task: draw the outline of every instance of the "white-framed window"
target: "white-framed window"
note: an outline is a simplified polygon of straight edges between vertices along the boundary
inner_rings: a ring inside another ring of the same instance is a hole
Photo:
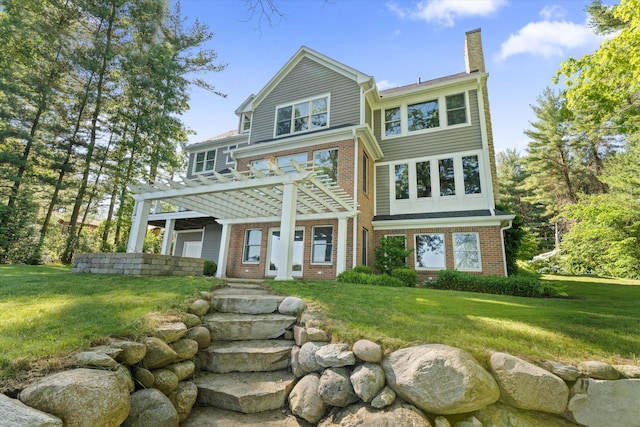
[[[197,152],[194,155],[193,173],[200,173],[212,171],[215,169],[216,148],[212,150]]]
[[[463,177],[465,190],[465,194],[481,194],[481,189],[480,174],[479,159],[477,155],[472,155],[470,156],[463,156],[462,159]]]
[[[465,233],[453,233],[453,246],[455,269],[462,271],[482,271],[479,235],[477,232],[469,232]]]
[[[279,169],[280,169],[287,173],[292,173],[297,172],[291,161],[293,159],[296,163],[300,164],[305,168],[308,161],[308,153],[298,153],[289,155],[277,157],[276,159],[276,163]]]
[[[255,160],[251,161],[251,166],[266,175],[268,175],[271,173],[270,160],[268,159],[258,159],[260,160]]]
[[[368,259],[369,239],[369,233],[367,229],[366,228],[362,228],[362,265],[367,266],[368,264]]]
[[[454,95],[446,96],[447,125],[450,126],[458,124],[462,124],[467,122],[465,93],[461,93]]]
[[[330,178],[335,182],[337,182],[338,176],[338,149],[330,149],[314,151],[313,156],[314,168],[322,174],[326,175]]]
[[[362,189],[365,194],[367,194],[369,189],[369,158],[366,153],[363,153],[362,162],[363,175],[362,184]]]
[[[438,100],[434,99],[419,103],[413,104],[407,106],[407,115],[408,131],[412,132],[424,129],[440,127]]]
[[[439,188],[440,190],[440,196],[455,196],[456,192],[455,179],[454,158],[451,158],[438,159]]]
[[[231,156],[231,155],[230,151],[235,150],[237,147],[237,145],[229,145],[228,147],[228,151],[226,155],[226,164],[229,165],[235,165],[235,162]]]
[[[400,107],[393,107],[395,108],[386,109],[384,112],[385,121],[384,124],[384,132],[385,136],[399,135],[401,132],[401,116]]]
[[[425,234],[415,234],[415,263],[416,269],[431,270],[438,270],[446,268],[446,260],[444,234],[440,233],[429,233]]]
[[[395,200],[409,199],[409,165],[405,163],[400,164],[396,164],[394,167],[395,187]]]
[[[241,132],[242,133],[247,133],[250,131],[251,127],[251,117],[252,117],[251,113],[242,113]]]
[[[432,197],[431,172],[431,161],[424,161],[422,162],[416,162],[415,166],[416,168],[416,178],[417,198],[428,198]]]
[[[301,101],[291,104],[285,105],[281,105],[276,108],[276,119],[275,136],[282,136],[319,129],[328,126],[329,120],[329,95]]]
[[[311,264],[332,264],[333,246],[333,226],[314,226],[313,231],[312,255]]]
[[[245,233],[245,237],[243,255],[243,263],[252,264],[258,264],[260,261],[260,255],[262,239],[262,229],[247,229]]]

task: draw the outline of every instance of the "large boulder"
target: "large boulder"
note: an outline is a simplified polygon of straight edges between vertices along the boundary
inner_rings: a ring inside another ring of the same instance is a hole
[[[321,366],[325,368],[330,367],[341,367],[355,364],[355,356],[347,344],[329,344],[319,348],[316,352],[315,355],[316,362]]]
[[[185,360],[192,359],[197,353],[199,349],[199,345],[197,341],[187,338],[183,338],[169,345],[175,351],[177,355],[179,360]],[[206,328],[202,328],[205,329],[208,336],[209,332]]]
[[[143,359],[146,354],[147,349],[145,344],[136,342],[129,341],[125,341],[115,340],[110,345],[117,348],[121,349],[123,351],[116,356],[116,361],[123,363],[127,365],[134,365],[138,363]]]
[[[74,357],[78,365],[86,367],[108,368],[107,369],[115,368],[119,364],[113,358],[103,353],[92,351],[86,351],[76,354]]]
[[[568,402],[566,417],[577,423],[589,427],[605,427],[614,425],[618,427],[638,427],[640,423],[640,379],[625,379],[612,381],[608,380],[597,380],[589,378],[579,378],[572,389],[572,396]]]
[[[485,426],[514,427],[529,427],[533,426],[540,427],[575,427],[575,425],[563,419],[547,413],[517,409],[499,402],[495,403],[479,410],[474,413],[475,417]]]
[[[318,392],[320,377],[316,372],[305,376],[296,384],[289,395],[289,405],[292,413],[301,418],[311,423],[317,423],[323,417],[327,407]]]
[[[166,395],[154,388],[150,388],[137,391],[130,396],[131,406],[131,410],[122,427],[146,427],[150,426],[159,427],[178,427],[179,423],[179,419],[178,414],[172,403]]]
[[[172,371],[177,377],[178,381],[182,381],[192,376],[195,370],[195,366],[194,362],[190,360],[174,363],[165,367],[165,369]]]
[[[302,313],[305,308],[305,304],[303,300],[299,298],[290,296],[285,298],[279,305],[278,310],[281,314],[290,315],[298,315]]]
[[[166,343],[160,339],[155,337],[147,337],[144,341],[147,350],[144,358],[142,361],[142,366],[147,369],[151,370],[161,368],[177,360],[179,355]]]
[[[372,363],[365,363],[355,368],[350,378],[351,383],[356,394],[359,398],[368,403],[382,390],[385,385],[385,372],[380,365]]]
[[[179,380],[177,375],[169,369],[163,368],[157,370],[151,371],[155,379],[154,384],[154,388],[159,390],[166,395],[170,394],[175,390],[178,385]]]
[[[193,406],[196,402],[198,390],[196,385],[192,382],[180,382],[175,391],[168,396],[171,402],[177,411],[180,422],[187,418],[190,413]]]
[[[400,397],[427,412],[444,415],[471,412],[497,401],[500,395],[499,387],[491,375],[469,354],[461,349],[439,344],[427,344],[402,349],[389,354],[382,363],[387,383]]]
[[[52,415],[30,407],[17,400],[0,393],[0,414],[2,414],[0,421],[0,426],[10,427],[14,426],[25,427],[62,427],[63,423],[61,419]]]
[[[64,423],[65,427],[85,427],[89,426],[104,427],[117,427],[128,417],[130,406],[128,384],[122,380],[122,376],[115,372],[82,368],[57,373],[46,377],[27,387],[19,395],[20,400],[27,405],[37,409],[58,416]]]
[[[319,381],[318,392],[322,400],[327,404],[331,406],[344,407],[357,401],[358,397],[354,391],[350,379],[349,371],[345,368],[330,368],[323,371]]]
[[[432,427],[427,418],[418,410],[413,406],[397,402],[384,410],[379,410],[373,409],[362,403],[357,403],[344,408],[335,410],[327,417],[318,423],[318,427],[357,427],[364,426],[387,427],[411,426],[412,427]]]
[[[202,326],[195,326],[186,333],[186,338],[195,341],[198,345],[198,351],[208,347],[211,343],[211,332],[206,327]]]
[[[569,388],[561,378],[541,368],[513,356],[504,353],[494,352],[490,358],[490,364],[491,370],[500,388],[501,395],[500,401],[517,408],[559,414],[565,411],[569,395]]]
[[[381,361],[383,354],[381,346],[371,341],[367,340],[360,340],[355,342],[352,349],[354,353],[357,358],[366,362],[377,363]]]
[[[312,342],[306,342],[300,349],[298,353],[298,365],[300,370],[305,373],[309,373],[322,370],[322,366],[319,365],[316,359],[316,353],[320,347]]]
[[[170,322],[164,322],[158,325],[153,332],[154,335],[168,343],[172,343],[182,338],[186,335],[188,327],[181,321],[172,321]]]
[[[620,373],[612,366],[606,363],[597,361],[585,361],[578,364],[578,368],[583,375],[594,379],[609,380],[616,380],[620,378]]]

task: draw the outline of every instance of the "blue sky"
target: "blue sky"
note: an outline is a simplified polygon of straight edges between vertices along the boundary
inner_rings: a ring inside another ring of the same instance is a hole
[[[433,0],[418,1],[336,0],[272,0],[282,16],[271,15],[271,24],[250,13],[243,0],[181,0],[182,14],[190,20],[196,19],[208,25],[214,36],[207,46],[218,53],[218,62],[228,64],[226,70],[203,77],[228,97],[223,98],[195,88],[191,95],[191,110],[181,117],[185,124],[197,133],[188,139],[191,144],[236,128],[238,120],[233,111],[251,94],[258,92],[303,45],[374,77],[381,89],[432,79],[464,71],[464,33],[481,27],[487,72],[489,73],[489,93],[496,151],[514,148],[523,151],[528,143],[523,132],[535,118],[530,107],[548,86],[563,60],[593,52],[602,41],[589,30],[586,9],[591,0]]]

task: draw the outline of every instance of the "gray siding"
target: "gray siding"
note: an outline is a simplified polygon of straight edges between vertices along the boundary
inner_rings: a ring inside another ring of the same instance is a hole
[[[222,225],[218,224],[210,224],[205,227],[204,235],[202,252],[201,257],[208,260],[215,261],[217,264],[219,255]]]
[[[426,156],[430,156],[482,148],[482,140],[477,95],[477,90],[471,90],[469,94],[471,125],[459,128],[449,129],[389,139],[382,139],[381,134],[382,110],[376,110],[374,114],[375,118],[374,131],[384,154],[383,161],[391,161]]]
[[[246,146],[247,143],[236,144],[230,143],[217,147],[215,166],[215,170],[218,172],[233,166],[234,165],[226,165],[226,156],[223,152],[227,150],[229,145],[238,145],[238,147]],[[195,159],[195,153],[197,152],[189,153],[188,161],[188,165],[186,173],[186,176],[190,178],[194,177],[197,174],[193,174],[193,166]],[[210,148],[197,151],[198,152],[205,151],[209,151],[215,149],[212,147]]]
[[[389,167],[386,165],[376,167],[376,215],[386,215],[390,214],[390,199],[389,176]]]
[[[308,58],[303,58],[278,84],[262,101],[253,112],[252,122],[251,143],[274,139],[274,125],[276,106],[324,94],[330,92],[329,119],[329,126],[334,127],[349,124],[359,124],[360,114],[360,88],[356,82]]]
[[[191,241],[200,241],[202,236],[202,231],[195,231],[193,232],[184,232],[176,234],[175,245],[175,256],[182,256],[183,246],[184,242]]]

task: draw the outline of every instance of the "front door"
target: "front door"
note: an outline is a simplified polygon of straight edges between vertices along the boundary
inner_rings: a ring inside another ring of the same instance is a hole
[[[271,229],[269,237],[269,252],[268,256],[269,262],[267,268],[267,276],[276,276],[278,265],[278,258],[280,251],[285,249],[284,243],[281,242],[279,229]],[[295,229],[294,240],[292,264],[292,277],[302,277],[302,268],[304,256],[304,229]]]

